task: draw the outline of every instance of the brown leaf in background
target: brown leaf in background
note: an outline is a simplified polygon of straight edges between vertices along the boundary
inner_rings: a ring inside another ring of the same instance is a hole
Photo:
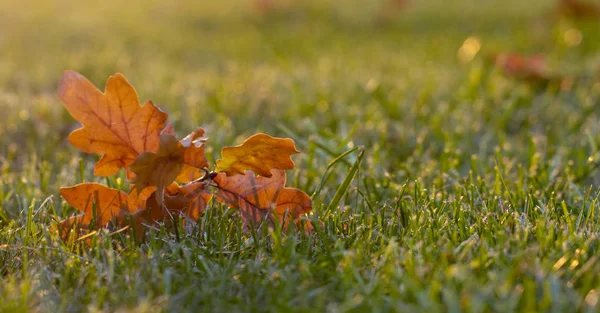
[[[534,83],[547,82],[553,78],[547,65],[545,59],[542,55],[527,56],[516,53],[499,53],[491,56],[495,65],[504,75]]]
[[[149,151],[157,151],[159,144],[159,134],[163,128],[168,116],[149,101],[141,107],[136,92],[123,75],[118,73],[108,78],[104,94],[82,75],[72,71],[65,71],[58,87],[58,94],[68,111],[83,127],[72,132],[69,136],[69,140],[74,146],[87,153],[101,154],[102,158],[95,165],[94,174],[98,176],[108,176],[116,174],[120,168],[125,167],[132,163],[139,154]],[[128,177],[132,178],[133,174],[128,170]]]
[[[560,15],[573,17],[578,18],[600,18],[600,6],[592,4],[594,3],[578,0],[559,0],[558,3],[557,10]]]

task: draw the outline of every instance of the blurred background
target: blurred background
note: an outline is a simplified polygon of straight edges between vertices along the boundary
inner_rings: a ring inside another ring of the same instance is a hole
[[[469,169],[472,154],[486,158],[499,146],[512,156],[535,140],[562,142],[571,153],[591,154],[589,144],[600,130],[595,113],[600,86],[595,78],[600,67],[600,27],[596,1],[516,0],[252,0],[188,1],[26,1],[2,0],[0,4],[0,160],[5,203],[12,192],[38,193],[38,197],[57,192],[57,183],[68,185],[78,181],[71,169],[83,166],[89,180],[93,162],[79,163],[80,158],[96,158],[80,154],[66,142],[66,135],[78,126],[56,97],[56,87],[64,69],[79,71],[102,90],[108,76],[121,71],[137,90],[142,102],[150,99],[167,112],[181,137],[200,125],[207,129],[211,148],[238,142],[240,138],[259,131],[296,139],[302,151],[310,150],[309,142],[318,142],[316,165],[301,164],[302,170],[319,172],[334,156],[359,143],[370,148],[368,164],[374,177],[388,176],[399,182],[419,174],[426,180],[430,161],[444,153],[454,154],[461,175]],[[560,149],[546,144],[550,157]],[[209,148],[209,158],[213,159],[219,149]],[[40,188],[22,187],[34,183]]]

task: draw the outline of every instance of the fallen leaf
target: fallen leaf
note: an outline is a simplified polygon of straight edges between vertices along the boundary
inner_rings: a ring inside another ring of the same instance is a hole
[[[207,182],[194,182],[180,186],[176,194],[172,190],[167,194],[167,198],[165,201],[165,206],[172,212],[176,212],[178,211],[183,213],[187,216],[195,221],[204,213],[207,207],[208,203],[212,197],[212,193],[207,190]]]
[[[171,212],[183,212],[190,218],[195,219],[199,218],[206,209],[207,203],[213,195],[207,189],[207,182],[194,182],[180,186],[174,182],[165,189],[164,200],[164,208]],[[156,192],[156,187],[152,186],[143,189],[140,193],[133,187],[127,199],[129,207],[135,207],[139,209],[135,212],[146,209],[151,209],[156,210],[162,208],[152,196]],[[166,211],[162,213],[155,212],[153,216],[154,220],[162,220]]]
[[[132,182],[135,186],[136,190],[140,192],[147,187],[152,186],[156,187],[157,202],[162,203],[163,193],[164,188],[172,183],[178,175],[183,166],[185,148],[181,144],[174,136],[167,134],[162,134],[160,137],[160,145],[157,152],[145,152],[139,155],[129,167],[136,175]]]
[[[78,236],[91,229],[93,224],[95,228],[105,227],[110,221],[114,222],[115,226],[122,227],[131,226],[138,241],[143,239],[147,226],[171,220],[174,214],[183,214],[191,219],[196,221],[206,209],[208,203],[213,195],[206,189],[206,182],[195,182],[187,185],[180,186],[174,183],[165,188],[164,205],[159,204],[154,195],[157,188],[153,186],[145,188],[140,193],[134,187],[129,195],[119,190],[113,189],[97,183],[84,183],[71,187],[61,188],[61,195],[75,208],[83,212],[60,222],[59,229],[61,238],[67,238],[70,230],[78,230]]]
[[[135,209],[134,211],[145,208],[147,200],[153,195],[157,188],[156,186],[151,186],[144,188],[139,192],[133,183],[130,187],[130,191],[127,198],[128,206]],[[169,186],[165,190],[166,194],[168,192]],[[172,185],[177,185],[176,183],[172,183]],[[177,188],[178,191],[178,187]]]
[[[167,123],[167,124],[160,133],[161,135],[164,134],[168,134],[174,136],[176,136],[176,133],[174,128],[171,123]]]
[[[168,116],[149,101],[141,107],[136,91],[128,82],[123,75],[118,73],[108,78],[104,94],[82,75],[72,71],[65,71],[58,87],[58,95],[71,115],[81,123],[83,127],[72,132],[69,136],[69,140],[74,146],[87,153],[101,154],[102,158],[97,162],[94,168],[94,174],[98,176],[108,176],[116,174],[120,168],[125,167],[132,163],[139,154],[149,151],[157,151],[159,146],[159,135]],[[134,174],[128,171],[128,177],[132,178]]]
[[[284,170],[294,168],[294,162],[290,159],[292,155],[300,152],[296,150],[294,140],[287,138],[275,138],[263,133],[259,133],[248,138],[240,145],[233,147],[226,147],[222,149],[222,159],[216,161],[217,166],[216,171],[225,173],[229,176],[237,174],[243,174],[247,170],[251,170],[261,176],[270,177],[272,169]]]
[[[62,196],[71,206],[84,213],[62,222],[66,228],[75,222],[84,227],[89,227],[95,220],[95,226],[99,228],[103,227],[112,220],[123,220],[126,213],[132,212],[129,208],[127,200],[128,196],[125,192],[107,187],[97,183],[84,183],[69,187],[64,187],[59,190]]]
[[[252,0],[254,11],[260,15],[265,16],[283,14],[286,12],[288,12],[294,8],[294,0]]]
[[[163,189],[174,181],[189,182],[202,177],[202,171],[200,170],[209,166],[204,153],[204,130],[201,127],[180,141],[170,134],[160,134],[160,145],[157,152],[144,152],[138,156],[130,168],[137,176],[131,182],[135,184],[138,193],[147,187],[152,186],[157,186],[156,195],[160,204],[162,201]]]
[[[212,195],[206,188],[207,186],[205,182],[195,182],[190,184],[179,186],[175,183],[170,185],[165,191],[164,200],[164,205],[161,205],[152,194],[147,194],[152,190],[149,188],[145,189],[137,196],[137,191],[133,190],[130,194],[129,203],[134,203],[142,209],[136,211],[133,215],[133,224],[137,240],[142,240],[147,226],[152,226],[158,223],[171,220],[174,214],[182,214],[195,221],[199,218],[206,209]]]
[[[301,215],[311,211],[311,198],[299,189],[285,187],[285,170],[295,167],[291,157],[298,152],[292,139],[275,138],[265,134],[258,134],[250,137],[238,146],[222,149],[222,159],[217,161],[217,172],[210,172],[204,149],[206,139],[204,129],[198,128],[181,140],[177,140],[172,124],[166,124],[167,114],[161,111],[149,101],[142,106],[134,89],[120,73],[108,78],[104,93],[100,91],[88,80],[76,72],[66,71],[59,84],[58,93],[68,111],[83,126],[69,134],[69,141],[84,152],[101,154],[101,159],[95,164],[94,174],[100,176],[114,175],[125,166],[131,189],[129,194],[97,183],[86,183],[60,189],[63,199],[82,212],[59,223],[61,237],[78,235],[78,240],[89,242],[96,231],[88,232],[94,229],[105,227],[111,222],[120,228],[111,234],[133,231],[138,239],[144,237],[147,227],[172,220],[173,216],[185,216],[186,220],[197,220],[205,211],[212,197],[233,208],[239,209],[245,223],[259,223],[267,218],[271,222],[280,221],[285,228],[291,220],[307,232],[314,226],[311,221],[303,220]],[[209,186],[216,187],[216,194],[209,190]],[[167,227],[172,227],[174,223],[166,223]]]
[[[184,197],[186,205],[184,206],[182,211],[189,217],[195,221],[199,219],[202,214],[206,211],[209,202],[213,196],[212,192],[207,190],[207,184],[203,182],[194,183],[185,185],[180,188],[182,196]]]
[[[546,83],[553,79],[544,57],[540,55],[527,56],[516,53],[498,53],[491,56],[492,61],[498,70],[502,72],[506,76],[526,81],[532,83]]]
[[[272,170],[272,177],[257,177],[250,171],[246,171],[245,175],[228,176],[223,173],[218,174],[212,181],[216,184],[217,190],[214,195],[216,200],[229,206],[229,207],[239,209],[245,223],[252,223],[256,225],[266,218],[270,219],[275,218],[286,226],[290,220],[295,222],[301,215],[311,211],[312,202],[309,196],[299,189],[285,187],[286,177],[285,171],[281,170]]]
[[[557,9],[559,14],[566,16],[571,16],[577,18],[600,18],[600,6],[596,5],[591,2],[589,2],[578,0],[559,0]]]
[[[201,177],[203,173],[201,169],[209,167],[204,150],[204,143],[206,140],[204,128],[198,128],[180,141],[183,147],[185,148],[183,158],[183,167],[176,178],[177,181],[184,183],[193,181]]]
[[[81,213],[70,217],[64,220],[60,221],[56,228],[52,227],[53,231],[57,230],[59,235],[63,240],[67,240],[73,231],[76,237],[72,237],[75,239],[84,234],[89,230],[89,226],[86,224],[81,224],[80,222],[85,214]]]

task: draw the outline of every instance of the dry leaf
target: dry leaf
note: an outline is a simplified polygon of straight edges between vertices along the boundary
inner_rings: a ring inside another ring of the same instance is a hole
[[[495,65],[504,75],[534,83],[541,83],[550,81],[552,77],[546,63],[545,59],[542,55],[526,56],[516,53],[500,53],[492,56]]]
[[[252,2],[254,11],[259,14],[267,16],[268,15],[288,12],[294,8],[294,0],[253,0]]]
[[[212,195],[206,188],[207,186],[206,182],[195,182],[180,186],[174,182],[165,189],[164,200],[164,206],[170,213],[177,212],[182,212],[192,219],[198,219],[205,210]],[[153,220],[157,221],[164,220],[166,211],[157,212],[164,208],[152,196],[156,190],[156,187],[148,187],[139,192],[133,187],[128,197],[128,201],[129,207],[135,207],[139,209],[135,212],[146,209],[151,209],[155,211],[152,216]]]
[[[380,7],[378,10],[375,21],[379,23],[388,23],[397,19],[398,19],[400,13],[406,10],[409,4],[410,0],[386,0]]]
[[[84,227],[89,227],[93,220],[96,227],[103,227],[112,220],[122,221],[126,213],[131,213],[127,200],[128,196],[125,192],[107,187],[97,183],[83,183],[70,187],[64,187],[60,189],[61,196],[72,206],[83,213],[61,223],[61,228],[68,227],[74,222]]]
[[[87,153],[101,154],[102,157],[95,166],[94,174],[98,176],[108,176],[116,174],[120,168],[125,167],[132,163],[139,154],[149,151],[157,151],[159,144],[159,135],[164,126],[168,116],[149,101],[141,107],[136,92],[123,75],[118,73],[108,78],[104,93],[100,92],[93,84],[80,74],[72,71],[65,71],[58,87],[58,94],[70,114],[84,126],[69,134],[69,140],[74,146]],[[132,173],[128,171],[128,177],[132,178]]]
[[[69,138],[70,142],[83,151],[103,155],[94,168],[95,175],[104,176],[116,174],[120,168],[125,167],[132,184],[130,194],[95,183],[84,183],[71,187],[61,188],[61,195],[74,207],[83,213],[62,221],[59,226],[62,238],[75,226],[79,234],[90,229],[104,227],[112,221],[124,231],[131,225],[137,238],[143,238],[147,226],[171,220],[174,215],[183,215],[196,221],[206,209],[213,194],[207,189],[208,185],[217,187],[215,196],[218,201],[240,210],[245,223],[258,223],[267,218],[272,221],[278,219],[285,227],[291,221],[304,225],[302,229],[309,230],[313,224],[302,223],[301,215],[311,211],[311,198],[299,189],[285,187],[285,170],[295,167],[290,155],[298,153],[293,140],[273,137],[263,134],[254,135],[238,146],[223,148],[223,158],[217,162],[217,170],[224,173],[209,172],[204,147],[206,139],[204,129],[199,128],[180,141],[175,137],[175,132],[171,124],[164,125],[168,116],[150,102],[141,107],[136,92],[121,74],[116,74],[108,79],[104,94],[95,88],[90,82],[78,73],[66,71],[59,85],[58,94],[71,115],[82,124],[82,128],[72,132]],[[80,238],[89,240],[91,233]],[[188,183],[181,186],[175,181]]]
[[[300,152],[296,150],[294,140],[287,138],[277,138],[261,133],[248,137],[241,145],[233,147],[226,147],[222,149],[222,159],[217,160],[217,172],[224,172],[229,176],[237,174],[243,174],[247,170],[251,170],[261,176],[270,177],[272,168],[282,170],[294,168],[294,162],[290,159],[292,155]]]
[[[139,193],[147,187],[152,186],[157,187],[157,202],[162,203],[162,197],[164,188],[173,182],[183,167],[183,161],[185,148],[181,144],[174,136],[167,134],[162,134],[160,137],[160,144],[158,152],[144,152],[138,156],[130,168],[136,175],[132,182]]]
[[[559,0],[557,9],[559,14],[566,16],[571,16],[577,18],[600,18],[600,6],[596,5],[591,2],[587,1],[575,0]]]
[[[143,237],[148,225],[154,225],[159,222],[171,220],[173,214],[184,214],[194,221],[198,219],[205,210],[212,195],[206,188],[206,182],[196,182],[179,187],[175,182],[165,189],[164,206],[158,203],[154,196],[156,188],[152,186],[144,189],[139,193],[134,187],[129,195],[120,190],[112,189],[98,183],[84,183],[71,187],[61,188],[61,194],[73,207],[85,213],[73,216],[62,221],[59,226],[61,237],[65,238],[69,231],[75,227],[79,230],[89,230],[92,223],[95,219],[95,228],[102,228],[112,221],[119,227],[132,226],[137,237],[140,241]],[[131,220],[127,219],[128,215],[132,216]]]
[[[247,171],[244,175],[228,176],[222,173],[218,174],[213,181],[216,183],[218,191],[214,194],[216,200],[227,205],[232,208],[236,208],[240,210],[242,217],[246,223],[252,223],[257,224],[266,218],[276,218],[285,225],[290,221],[296,221],[301,215],[311,211],[312,202],[309,196],[298,188],[285,188],[286,175],[284,170],[272,170],[272,177],[256,177],[251,171]]]
[[[183,183],[190,182],[201,177],[203,173],[200,169],[209,167],[204,150],[204,142],[206,141],[205,130],[201,128],[198,128],[180,141],[183,147],[185,148],[183,158],[184,165],[177,177],[176,180]]]
[[[164,134],[168,134],[174,136],[176,136],[176,133],[174,128],[171,123],[167,123],[167,124],[160,133],[161,135]]]
[[[194,182],[192,183],[180,186],[178,192],[168,194],[168,197],[165,202],[168,209],[172,212],[176,212],[178,211],[183,213],[194,221],[198,219],[206,210],[208,203],[212,197],[212,193],[207,190],[207,182]]]
[[[134,184],[130,184],[130,191],[127,198],[128,207],[136,209],[134,211],[145,208],[147,200],[154,194],[157,188],[156,186],[151,186],[144,188],[140,191],[138,191]],[[169,187],[165,188],[165,193],[168,192]],[[170,185],[177,185],[175,182]],[[176,188],[178,189],[178,185]]]
[[[153,195],[151,187],[144,189],[138,196],[136,190],[131,191],[129,201],[130,205],[136,203],[140,209],[133,214],[133,221],[136,237],[141,240],[148,225],[152,226],[164,221],[171,220],[174,214],[183,214],[194,221],[196,221],[206,209],[212,195],[206,188],[206,182],[196,182],[182,186],[178,186],[175,182],[165,189],[164,201],[164,205],[159,204]]]
[[[64,220],[60,221],[57,228],[53,227],[52,228],[53,231],[58,231],[59,237],[66,241],[69,238],[71,231],[75,232],[75,238],[85,234],[89,229],[89,225],[85,224],[81,224],[80,222],[85,214],[83,213],[76,215],[72,216]]]
[[[162,202],[163,189],[174,181],[189,182],[201,177],[202,173],[201,169],[209,166],[204,153],[204,130],[200,128],[179,141],[171,134],[161,134],[159,150],[156,153],[152,152],[146,152],[139,155],[130,168],[136,175],[132,182],[134,183],[138,192],[150,186],[157,186],[157,201]]]

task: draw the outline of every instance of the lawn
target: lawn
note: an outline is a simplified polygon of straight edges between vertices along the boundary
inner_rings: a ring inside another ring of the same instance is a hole
[[[379,0],[304,0],[262,11],[248,1],[30,1],[2,0],[0,6],[0,312],[187,312],[600,312],[600,274],[600,20],[558,17],[554,1],[415,0],[396,12]],[[67,142],[67,135],[79,126],[62,105],[56,93],[58,81],[67,68],[82,73],[103,90],[107,77],[119,71],[129,79],[143,101],[150,99],[167,112],[180,136],[202,125],[209,135],[207,158],[212,165],[220,156],[220,147],[234,145],[257,131],[294,139],[301,154],[294,156],[295,169],[288,171],[288,186],[304,189],[313,199],[312,221],[322,221],[313,233],[262,228],[254,232],[245,231],[237,212],[214,202],[197,223],[174,234],[162,228],[150,231],[147,241],[138,245],[127,233],[99,232],[86,240],[63,242],[53,230],[59,221],[77,212],[59,195],[59,188],[90,180],[127,190],[124,171],[116,178],[95,178],[92,167],[99,156],[82,153]],[[490,65],[490,54],[501,52],[542,53],[552,73],[572,78],[568,89],[553,83],[540,86],[507,75]],[[481,46],[465,56],[458,51],[468,38]]]

